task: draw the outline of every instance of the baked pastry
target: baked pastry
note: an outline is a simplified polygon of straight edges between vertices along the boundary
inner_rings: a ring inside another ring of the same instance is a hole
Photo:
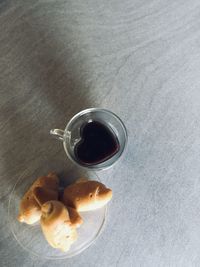
[[[18,217],[17,216],[18,221],[23,222],[29,224],[33,224],[40,220],[41,212],[41,208],[40,206],[35,199],[30,189],[25,195],[24,195],[20,203],[20,209]]]
[[[77,211],[76,209],[70,207],[66,207],[68,211],[70,219],[70,220],[72,227],[79,228],[80,226],[83,222],[82,218],[81,217]]]
[[[44,187],[35,187],[33,190],[33,195],[38,204],[41,206],[46,202],[50,200],[57,200],[58,198],[58,190],[54,190]]]
[[[42,215],[40,221],[42,229],[43,232],[45,237],[48,242],[52,247],[57,248],[63,251],[68,251],[71,245],[71,244],[75,242],[77,238],[77,235],[76,226],[72,223],[71,222],[68,210],[64,205],[64,204],[58,201],[48,201],[41,207]]]
[[[42,176],[37,179],[33,184],[32,187],[43,187],[48,188],[54,190],[58,190],[59,184],[59,179],[55,172],[51,172],[46,176]]]
[[[112,190],[107,188],[106,187],[105,185],[97,181],[79,180],[79,182],[68,186],[64,189],[63,199],[63,203],[67,206],[75,208],[78,212],[89,211],[94,210],[102,207],[108,203],[112,197]]]
[[[41,214],[41,204],[45,201],[58,198],[58,192],[59,180],[56,174],[52,172],[46,176],[42,176],[37,179],[25,194],[22,199],[20,203],[20,205],[18,219],[21,223],[22,222],[29,224],[32,224],[38,221],[39,221]],[[41,195],[41,191],[45,193],[44,195]]]

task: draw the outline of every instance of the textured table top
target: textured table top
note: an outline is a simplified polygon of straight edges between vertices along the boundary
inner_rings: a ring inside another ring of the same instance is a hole
[[[200,2],[196,0],[192,1],[176,0],[163,1],[159,0],[146,1],[142,0],[108,1],[83,0],[71,1],[59,0],[23,1],[0,1],[0,129],[1,133],[0,144],[0,185],[0,266],[12,267],[37,266],[105,267],[112,266],[126,267],[135,266],[200,266]],[[67,160],[61,143],[54,141],[49,135],[49,130],[54,127],[63,128],[71,117],[79,111],[89,107],[102,107],[113,111],[120,116],[127,126],[129,137],[128,146],[125,157],[112,168],[98,173],[101,179],[114,190],[114,198],[110,205],[106,226],[103,232],[93,245],[78,256],[71,259],[54,261],[38,259],[30,255],[18,246],[11,233],[8,222],[7,210],[9,196],[16,180],[21,176],[37,176],[53,169],[62,175],[74,170],[74,166]]]

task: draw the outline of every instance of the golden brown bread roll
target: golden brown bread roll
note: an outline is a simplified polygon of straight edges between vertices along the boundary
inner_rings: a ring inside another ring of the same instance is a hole
[[[20,203],[20,205],[18,219],[20,222],[24,222],[28,224],[32,224],[40,220],[41,212],[40,202],[44,201],[44,199],[47,200],[51,200],[52,196],[53,197],[57,199],[59,180],[55,173],[50,173],[46,176],[43,176],[38,178],[24,195]],[[50,190],[55,192],[55,194],[50,194],[48,191],[48,194],[42,197],[41,196],[38,191],[40,191],[40,189],[36,189],[36,192],[34,188],[39,188],[37,187]],[[37,193],[36,199],[34,193]]]
[[[42,187],[35,187],[33,190],[33,195],[38,204],[41,206],[46,202],[50,200],[57,200],[58,198],[58,190],[56,191],[48,188]]]
[[[46,176],[42,176],[37,179],[33,184],[31,188],[38,187],[43,187],[48,188],[54,190],[58,190],[59,185],[59,181],[58,177],[55,172],[51,172]]]
[[[105,185],[99,182],[95,181],[87,181],[83,180],[85,181],[80,182],[70,185],[64,189],[63,202],[66,206],[69,206],[75,208],[76,210],[81,212],[86,211],[94,210],[102,207],[108,203],[112,197],[112,190],[107,188],[106,187]]]
[[[73,208],[69,207],[67,207],[68,212],[69,214],[71,225],[76,228],[80,227],[80,226],[83,222],[83,221],[81,217],[77,211]]]
[[[39,205],[36,201],[31,191],[27,191],[29,192],[26,192],[22,199],[20,203],[20,211],[18,217],[18,221],[23,222],[29,224],[33,224],[38,221],[39,221],[41,214],[41,209]]]
[[[67,209],[64,205],[64,204],[58,201],[48,201],[41,207],[42,215],[40,221],[42,229],[43,232],[45,237],[48,242],[52,247],[60,249],[63,251],[68,251],[72,243],[76,241],[77,237],[77,232],[75,227],[71,223],[69,213]]]

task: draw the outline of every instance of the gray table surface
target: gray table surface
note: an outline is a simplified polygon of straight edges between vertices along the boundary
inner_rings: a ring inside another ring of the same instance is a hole
[[[100,267],[117,266],[121,267],[138,266],[200,266],[200,2],[196,0],[191,1],[179,0],[172,1],[150,0],[72,1],[59,0],[21,1],[0,1],[0,127],[1,131],[0,146],[0,184],[0,266],[75,266]],[[125,156],[114,168],[97,173],[102,180],[113,189],[114,197],[110,205],[106,226],[102,234],[91,247],[78,256],[71,259],[54,261],[42,260],[30,255],[18,246],[11,233],[9,226],[7,212],[9,196],[15,182],[21,176],[37,176],[53,169],[62,175],[75,169],[73,165],[67,160],[61,144],[51,139],[48,130],[54,127],[63,128],[71,117],[77,112],[87,107],[100,107],[110,109],[119,115],[127,126],[129,137],[128,149]]]

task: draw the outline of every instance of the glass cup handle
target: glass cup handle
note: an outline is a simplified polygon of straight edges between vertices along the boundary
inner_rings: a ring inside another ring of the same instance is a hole
[[[64,139],[64,131],[60,129],[51,129],[50,132],[50,134],[56,138],[57,139],[61,141],[65,140]]]

